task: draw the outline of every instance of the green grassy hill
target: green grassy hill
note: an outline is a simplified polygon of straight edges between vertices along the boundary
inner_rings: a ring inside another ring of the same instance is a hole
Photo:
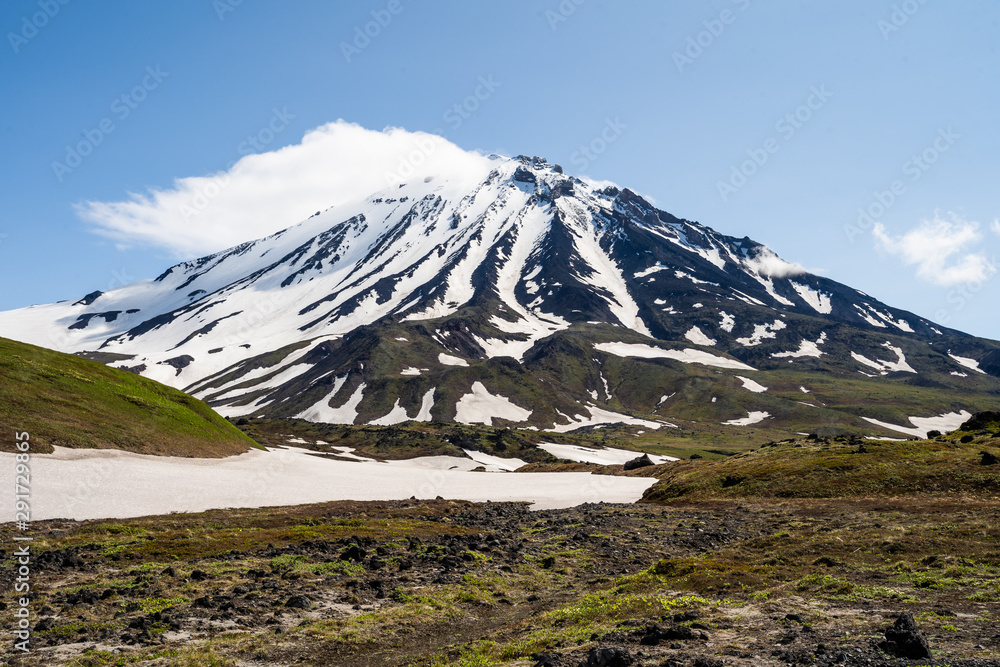
[[[986,424],[994,428],[981,429],[981,423],[971,420],[960,429],[945,436],[927,440],[897,441],[877,441],[842,438],[831,439],[819,438],[786,440],[719,460],[691,460],[640,469],[635,473],[660,479],[644,496],[644,501],[713,500],[748,498],[856,498],[889,497],[1000,497],[1000,464],[990,457],[1000,457],[1000,423]]]
[[[216,457],[238,454],[257,445],[202,402],[180,391],[129,372],[118,370],[90,360],[0,338],[0,430],[4,435],[0,440],[0,451],[13,451],[15,432],[29,432],[33,452],[52,452],[52,445],[75,448],[112,448],[147,454]]]

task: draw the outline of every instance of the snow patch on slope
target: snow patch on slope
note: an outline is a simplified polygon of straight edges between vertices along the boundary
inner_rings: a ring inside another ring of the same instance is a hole
[[[766,323],[754,325],[754,331],[749,337],[737,338],[735,341],[747,347],[759,345],[765,339],[772,339],[776,338],[777,332],[786,328],[786,323],[780,319],[776,319],[771,325]]]
[[[963,410],[959,412],[953,412],[931,417],[907,417],[914,427],[901,426],[867,417],[862,417],[864,420],[887,429],[925,439],[929,430],[938,430],[944,432],[954,431],[972,416],[969,412]]]
[[[455,420],[460,423],[470,424],[479,423],[492,426],[494,417],[508,420],[514,422],[523,422],[530,417],[532,411],[521,408],[513,403],[506,397],[491,394],[481,382],[477,381],[473,383],[471,393],[463,395],[456,405],[456,413]]]
[[[740,370],[757,370],[736,360],[715,355],[699,350],[685,348],[680,350],[664,349],[643,344],[632,344],[620,342],[594,344],[595,349],[622,357],[657,358],[667,358],[686,363],[695,363],[722,368],[728,368]]]
[[[897,361],[877,360],[872,360],[858,353],[852,351],[851,356],[857,361],[880,372],[880,374],[884,375],[891,371],[916,373],[918,372],[907,363],[902,348],[891,345],[888,341],[882,345],[897,355]]]
[[[717,341],[707,336],[698,326],[694,326],[685,333],[685,338],[697,345],[710,346],[714,346]]]

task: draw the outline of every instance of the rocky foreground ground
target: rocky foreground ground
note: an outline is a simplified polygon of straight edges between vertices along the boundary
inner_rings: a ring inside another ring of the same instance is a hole
[[[723,501],[667,505],[587,505],[565,510],[532,512],[522,504],[474,504],[460,501],[342,502],[291,508],[223,511],[117,521],[35,523],[32,652],[17,656],[5,645],[10,665],[404,665],[634,666],[838,665],[1000,665],[1000,524],[995,520],[1000,503],[984,499],[908,500],[823,500]],[[4,563],[3,586],[12,591],[13,561]],[[5,616],[13,609],[8,595]]]

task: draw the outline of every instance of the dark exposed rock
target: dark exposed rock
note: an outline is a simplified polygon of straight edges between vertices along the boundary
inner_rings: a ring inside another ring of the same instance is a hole
[[[624,465],[624,469],[626,471],[654,465],[654,464],[647,454],[644,454],[628,461]]]
[[[978,431],[995,427],[1000,421],[1000,412],[996,411],[986,411],[977,413],[959,427],[959,431]]]
[[[621,647],[595,647],[590,650],[587,657],[586,667],[628,667],[634,664],[634,660],[630,653],[625,649]]]
[[[537,653],[530,656],[532,660],[536,661],[533,667],[561,667],[565,664],[562,659],[563,655],[556,653]]]
[[[309,598],[303,595],[294,595],[289,597],[285,604],[287,608],[301,609],[305,610],[310,608],[312,603]]]
[[[533,172],[522,167],[518,167],[513,174],[513,178],[515,181],[527,183],[536,183],[536,178]]]
[[[367,555],[367,551],[363,548],[355,544],[343,552],[340,556],[340,560],[348,560],[360,563],[363,562]]]
[[[997,456],[987,451],[981,451],[980,454],[981,456],[980,465],[988,466],[991,465],[996,465],[1000,460]]]
[[[912,659],[922,659],[931,657],[931,651],[925,638],[918,628],[911,613],[903,612],[885,632],[886,640],[878,645],[881,649],[897,657]]]

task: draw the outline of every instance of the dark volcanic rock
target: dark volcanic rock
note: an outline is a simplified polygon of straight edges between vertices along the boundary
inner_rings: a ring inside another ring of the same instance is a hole
[[[997,456],[987,451],[980,451],[981,459],[980,464],[985,466],[997,464],[1000,460]]]
[[[626,471],[654,465],[648,455],[644,454],[631,460],[630,460],[624,464],[624,469]]]
[[[885,632],[886,640],[878,645],[883,650],[897,657],[913,659],[931,658],[931,651],[925,638],[918,628],[911,613],[904,611]]]
[[[302,609],[309,609],[311,606],[311,602],[308,597],[301,595],[293,595],[286,600],[285,606],[289,608]]]
[[[565,664],[562,660],[562,655],[557,653],[538,653],[530,656],[532,660],[536,661],[533,667],[561,667]]]
[[[625,649],[621,647],[595,647],[588,652],[586,667],[628,667],[634,664],[634,660],[629,652]]]

